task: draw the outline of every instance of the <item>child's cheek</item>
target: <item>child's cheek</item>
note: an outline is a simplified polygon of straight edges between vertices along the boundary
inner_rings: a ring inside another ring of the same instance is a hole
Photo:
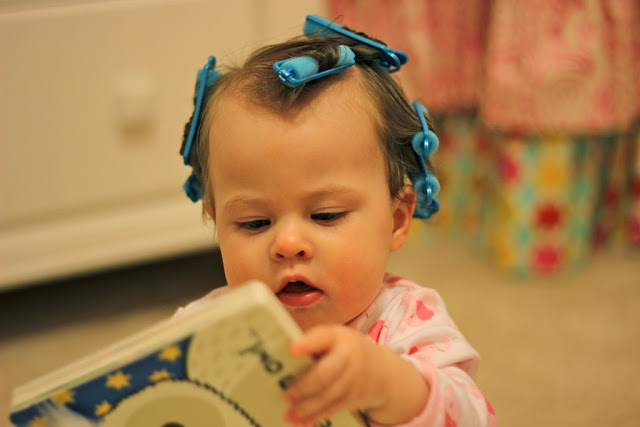
[[[222,251],[222,255],[225,274],[228,286],[233,287],[242,284],[250,280],[265,280],[259,272],[257,267],[259,263],[252,255],[252,250],[245,246],[243,250],[237,249],[234,250]]]
[[[377,266],[372,265],[374,261],[364,247],[355,247],[352,244],[346,243],[337,247],[331,252],[332,261],[331,269],[333,273],[341,277],[346,283],[362,280],[371,273]]]

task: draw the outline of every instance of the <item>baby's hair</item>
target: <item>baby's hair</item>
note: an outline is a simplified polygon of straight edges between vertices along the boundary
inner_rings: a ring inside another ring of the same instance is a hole
[[[196,177],[202,186],[203,206],[209,206],[214,213],[214,200],[208,177],[209,145],[210,129],[220,100],[228,93],[252,104],[284,116],[300,111],[325,88],[342,79],[349,78],[354,73],[343,73],[331,75],[304,83],[292,88],[284,85],[273,68],[274,63],[291,58],[307,55],[317,58],[320,71],[334,67],[339,58],[338,51],[340,45],[348,45],[355,54],[357,77],[373,106],[372,119],[381,143],[381,148],[385,161],[390,197],[400,197],[410,175],[420,171],[411,143],[412,136],[421,130],[420,121],[400,86],[378,62],[378,50],[342,35],[336,34],[323,37],[298,36],[282,43],[266,46],[256,51],[239,67],[231,67],[207,89],[202,124],[198,132],[197,149],[192,151],[190,160]],[[433,129],[430,121],[427,116],[429,128]],[[431,171],[431,164],[426,167]],[[364,33],[356,33],[365,37]]]

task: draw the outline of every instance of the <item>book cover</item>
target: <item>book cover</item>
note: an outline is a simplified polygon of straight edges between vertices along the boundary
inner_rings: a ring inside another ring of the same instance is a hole
[[[259,282],[251,282],[203,304],[174,319],[169,319],[63,368],[14,389],[10,419],[16,427],[51,426],[60,425],[61,410],[85,421],[87,426],[94,425],[109,427],[205,427],[284,426],[283,416],[287,407],[281,392],[313,363],[310,358],[293,358],[287,350],[291,339],[301,336],[302,332],[266,285]],[[352,427],[365,425],[358,417],[348,413],[342,413],[324,422],[321,426]]]

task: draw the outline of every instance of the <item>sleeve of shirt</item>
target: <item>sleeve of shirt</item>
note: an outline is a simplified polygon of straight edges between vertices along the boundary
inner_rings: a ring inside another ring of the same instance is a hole
[[[495,414],[491,406],[473,380],[478,368],[479,356],[466,340],[450,317],[440,296],[432,289],[415,286],[404,286],[400,285],[378,319],[369,329],[369,336],[377,342],[393,350],[419,370],[430,387],[430,394],[426,405],[421,413],[403,426],[496,426]]]

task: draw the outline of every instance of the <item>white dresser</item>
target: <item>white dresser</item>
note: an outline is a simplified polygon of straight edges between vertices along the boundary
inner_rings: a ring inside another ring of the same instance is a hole
[[[213,226],[201,220],[200,204],[192,204],[181,191],[181,184],[190,172],[178,155],[184,124],[191,112],[196,70],[204,65],[209,54],[216,55],[219,64],[242,60],[248,52],[268,41],[278,41],[301,32],[305,14],[324,14],[324,1],[193,0],[0,0],[0,290],[59,277],[179,254],[215,246]]]

